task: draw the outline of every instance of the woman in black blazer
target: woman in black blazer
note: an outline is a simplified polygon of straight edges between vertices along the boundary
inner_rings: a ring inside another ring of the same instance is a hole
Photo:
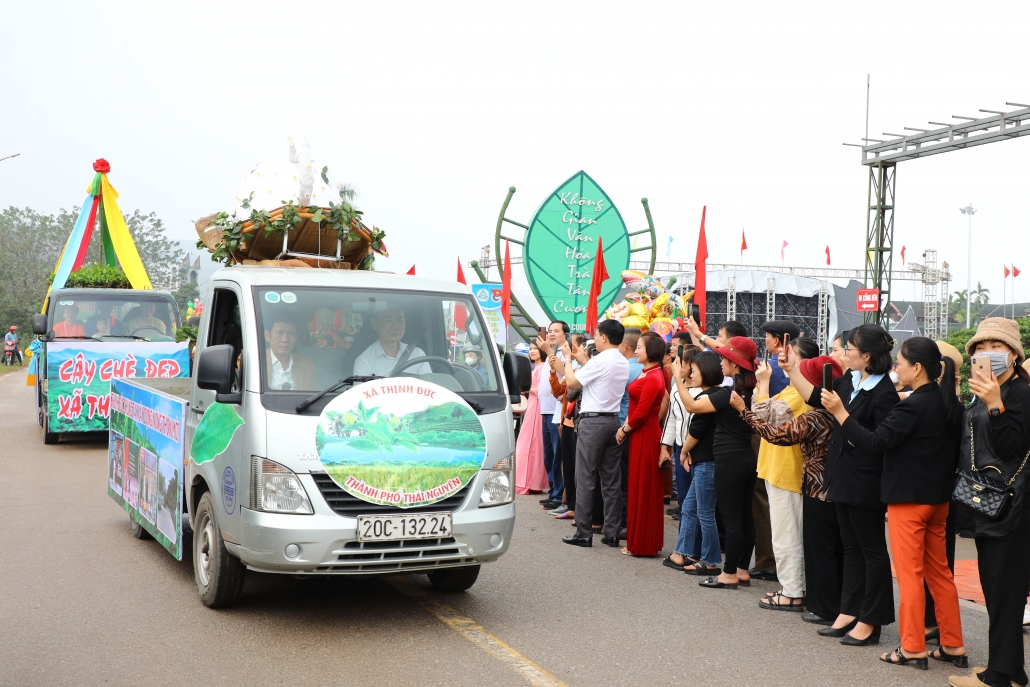
[[[844,559],[840,614],[831,627],[819,630],[820,635],[841,638],[841,644],[859,646],[879,643],[880,626],[894,622],[893,584],[884,528],[885,505],[880,497],[884,453],[860,448],[846,437],[835,421],[825,468],[826,499],[835,503],[844,547]],[[833,387],[853,421],[863,428],[872,431],[881,424],[900,399],[888,374],[892,365],[891,352],[894,342],[884,329],[875,325],[862,325],[852,330],[844,344],[851,372],[834,381]],[[822,389],[807,381],[795,365],[791,370],[791,384],[815,407],[822,407]]]
[[[870,431],[852,419],[838,395],[823,390],[822,403],[839,424],[844,438],[862,450],[884,452],[884,467],[880,497],[887,505],[891,552],[897,574],[900,597],[899,619],[901,640],[898,650],[881,656],[881,660],[896,665],[912,663],[918,668],[928,670],[924,626],[925,604],[924,583],[929,587],[935,602],[941,647],[930,656],[963,667],[968,663],[965,653],[957,592],[947,560],[945,532],[958,455],[963,409],[955,390],[955,367],[951,358],[943,358],[936,343],[927,337],[911,337],[902,345],[898,355],[897,372],[902,383],[913,391],[894,407],[882,424]]]

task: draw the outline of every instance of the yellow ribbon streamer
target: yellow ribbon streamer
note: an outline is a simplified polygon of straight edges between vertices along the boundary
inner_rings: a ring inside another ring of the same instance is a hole
[[[109,232],[116,255],[127,278],[134,289],[151,290],[152,286],[144,266],[116,201],[118,194],[108,181],[106,174],[101,174],[102,204],[106,219]]]

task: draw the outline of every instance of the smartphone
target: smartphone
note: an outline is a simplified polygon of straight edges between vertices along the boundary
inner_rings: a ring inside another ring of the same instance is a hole
[[[690,306],[690,316],[696,323],[700,324],[700,307],[697,305],[692,303]]]
[[[790,342],[790,336],[789,334],[785,334],[782,338],[782,344],[785,349],[789,344]]]
[[[680,344],[679,344],[677,348],[677,354],[678,358],[682,363],[684,352],[684,345]]]
[[[989,357],[985,356],[977,356],[975,355],[971,357],[970,367],[971,365],[971,371],[981,370],[989,378],[991,374],[991,361]]]
[[[822,387],[827,390],[832,390],[832,384],[833,378],[832,374],[833,368],[832,364],[824,364],[822,371]]]

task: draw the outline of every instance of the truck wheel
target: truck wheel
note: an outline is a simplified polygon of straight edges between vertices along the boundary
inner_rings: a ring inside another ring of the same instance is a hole
[[[42,427],[43,437],[44,444],[50,445],[58,443],[59,435],[60,434],[49,431],[49,419],[47,409],[43,406],[40,410],[40,423]]]
[[[228,553],[218,527],[212,498],[209,492],[205,492],[201,498],[196,512],[193,542],[193,555],[195,579],[200,597],[206,607],[215,608],[231,606],[237,602],[242,593],[246,568],[242,562]]]
[[[130,528],[133,536],[139,540],[146,540],[151,538],[150,534],[134,517],[130,515]]]
[[[480,571],[480,565],[474,565],[465,567],[451,568],[428,573],[428,578],[435,589],[446,592],[463,592],[471,588],[476,581]]]

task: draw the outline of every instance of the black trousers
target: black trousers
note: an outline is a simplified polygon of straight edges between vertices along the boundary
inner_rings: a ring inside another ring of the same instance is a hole
[[[1010,681],[1026,686],[1028,679],[1024,667],[1024,655],[1022,617],[1030,586],[1030,508],[1023,512],[1016,534],[1004,539],[976,538],[979,574],[989,617],[989,651],[988,670],[982,675],[987,685],[1006,684]]]
[[[885,522],[886,505],[870,509],[837,503],[836,507],[844,554],[843,581],[841,595],[841,613],[857,617],[859,621],[875,626],[887,625],[895,621],[892,575],[886,541]]]
[[[714,480],[717,501],[726,531],[724,572],[728,574],[736,574],[738,569],[748,571],[755,543],[755,530],[752,507],[757,476],[756,469],[757,460],[752,452],[745,454],[725,456],[717,455],[715,459]]]
[[[807,599],[806,604],[809,611],[823,618],[834,619],[839,615],[841,606],[841,587],[843,576],[843,548],[835,504],[812,497],[803,496],[803,537]]]
[[[621,493],[623,501],[623,505],[621,527],[627,527],[628,490],[629,449],[629,442],[627,438],[621,445],[622,449],[621,460]],[[678,458],[673,459],[678,461]]]
[[[946,555],[949,568],[954,574],[957,528],[957,514],[961,507],[953,501],[949,507],[949,512],[946,521]],[[924,581],[924,592],[926,601],[924,625],[928,628],[937,626],[934,601],[928,587]]]
[[[565,495],[565,503],[570,509],[575,510],[576,498],[575,474],[576,438],[576,433],[573,427],[569,427],[562,424],[560,428],[560,447]]]

